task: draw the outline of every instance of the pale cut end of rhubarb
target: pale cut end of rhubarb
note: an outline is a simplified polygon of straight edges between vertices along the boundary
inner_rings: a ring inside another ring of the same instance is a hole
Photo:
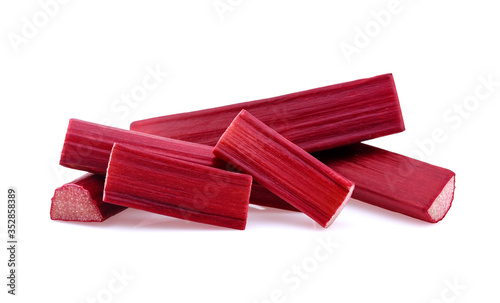
[[[349,192],[346,196],[344,200],[335,212],[334,214],[324,227],[326,228],[330,226],[335,220],[342,211],[347,203],[351,197],[355,187],[354,184],[352,187],[351,185]]]
[[[454,195],[455,183],[455,176],[453,176],[444,187],[440,194],[436,198],[433,202],[428,210],[428,213],[432,220],[435,222],[442,220],[450,208],[451,206]]]
[[[57,189],[52,199],[50,214],[52,220],[76,221],[87,222],[102,222],[104,219],[97,205],[97,202],[93,199],[88,191],[82,187],[74,184],[65,184]]]

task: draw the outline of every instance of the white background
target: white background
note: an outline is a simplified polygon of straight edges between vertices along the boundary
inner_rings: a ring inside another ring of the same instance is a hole
[[[72,1],[50,7],[49,18],[37,1],[2,1],[0,5],[0,60],[1,202],[0,297],[2,302],[133,302],[500,302],[499,198],[498,155],[500,76],[499,10],[494,1],[402,1],[392,5],[390,1],[296,1],[220,0],[232,9],[218,14],[212,0],[198,1]],[[429,224],[352,200],[331,227],[324,231],[302,214],[273,210],[250,210],[246,231],[230,230],[129,210],[101,224],[81,224],[50,221],[50,201],[55,188],[82,174],[57,166],[69,117],[128,128],[130,122],[144,118],[269,97],[390,72],[395,76],[407,131],[370,142],[375,145],[451,169],[457,174],[456,197],[446,218],[438,224]],[[7,295],[6,207],[8,186],[16,187],[19,199],[18,234],[18,297]],[[140,86],[150,67],[169,74],[139,102],[123,103],[120,96],[130,94]],[[347,57],[340,46],[350,44],[358,51]],[[497,84],[485,87],[481,79],[489,79]],[[328,251],[319,242],[334,243]],[[125,274],[124,281],[115,278]]]

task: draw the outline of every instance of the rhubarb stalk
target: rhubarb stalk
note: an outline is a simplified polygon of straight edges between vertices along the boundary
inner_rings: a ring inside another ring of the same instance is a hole
[[[320,162],[308,153],[303,150],[254,117],[246,111],[242,110],[221,137],[214,149],[214,154],[221,159],[240,168],[245,172],[251,174],[257,182],[310,217],[323,227],[328,227],[338,215],[351,195],[354,184]]]
[[[209,166],[218,166],[223,165],[215,159],[210,147],[204,145],[166,138],[138,132],[116,128],[75,119],[70,119],[62,152],[60,162],[62,166],[86,171],[102,175],[106,173],[110,153],[114,143],[120,143],[132,145],[154,153],[165,154],[171,157],[196,163]]]
[[[220,137],[240,110],[244,109],[294,143],[309,152],[321,151],[403,131],[404,125],[398,98],[392,74],[386,74],[369,78],[308,90],[271,98],[185,113],[147,119],[133,122],[130,129],[151,134],[214,146]]]
[[[110,203],[138,209],[192,221],[237,229],[245,229],[252,179],[249,175],[236,173],[180,160],[120,144],[115,144],[112,150],[107,171],[104,193],[104,201]]]
[[[324,163],[355,182],[356,188],[353,197],[362,201],[366,201],[371,204],[419,219],[433,223],[442,220],[450,208],[454,196],[455,182],[455,173],[447,169],[378,148],[364,144],[357,144],[319,153],[315,156]]]
[[[318,159],[331,168],[357,184],[351,197],[361,201],[428,222],[435,223],[443,219],[450,208],[454,197],[455,175],[452,171],[392,152],[365,144],[356,144],[312,154]],[[254,186],[251,193],[260,198],[252,200],[254,204],[290,210],[296,210],[290,204],[263,188]]]

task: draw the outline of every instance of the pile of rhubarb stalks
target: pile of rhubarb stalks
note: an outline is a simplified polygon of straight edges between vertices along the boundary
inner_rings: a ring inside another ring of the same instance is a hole
[[[441,221],[451,207],[455,186],[455,175],[452,171],[363,143],[363,141],[404,131],[404,123],[392,73],[260,100],[136,121],[126,130],[74,119],[70,119],[60,161],[60,165],[88,172],[83,176],[56,189],[51,204],[50,214],[52,220],[101,222],[129,207],[186,220],[243,230],[246,226],[249,204],[302,212],[323,227],[329,227],[351,197],[389,210],[432,223]]]

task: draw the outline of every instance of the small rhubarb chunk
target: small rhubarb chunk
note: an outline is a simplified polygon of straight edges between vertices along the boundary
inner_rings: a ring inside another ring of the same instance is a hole
[[[105,178],[102,176],[91,174],[86,174],[81,177],[56,189],[51,204],[50,215],[52,220],[74,221],[87,222],[101,222],[118,213],[126,209],[124,207],[103,202],[103,193]]]
[[[439,194],[433,201],[427,212],[430,218],[430,222],[434,223],[442,220],[450,208],[453,200],[454,195],[455,183],[455,176],[450,178],[450,179],[443,189]]]
[[[133,122],[129,129],[156,135],[214,146],[236,115],[244,108],[258,119],[275,130],[283,136],[308,152],[316,152],[404,131],[404,126],[398,97],[392,73],[373,77],[302,91],[276,97],[190,112],[152,118]]]
[[[245,172],[251,174],[258,183],[307,215],[323,227],[328,227],[338,215],[348,200],[354,188],[354,184],[323,164],[305,151],[289,141],[246,111],[242,110],[224,133],[216,145],[213,152],[219,158],[241,169]]]
[[[106,176],[106,180],[104,192],[104,201],[110,203],[124,206],[182,219],[236,229],[245,229],[246,224],[252,179],[250,175],[231,172],[199,164],[176,159],[121,144],[115,144],[112,149]]]

